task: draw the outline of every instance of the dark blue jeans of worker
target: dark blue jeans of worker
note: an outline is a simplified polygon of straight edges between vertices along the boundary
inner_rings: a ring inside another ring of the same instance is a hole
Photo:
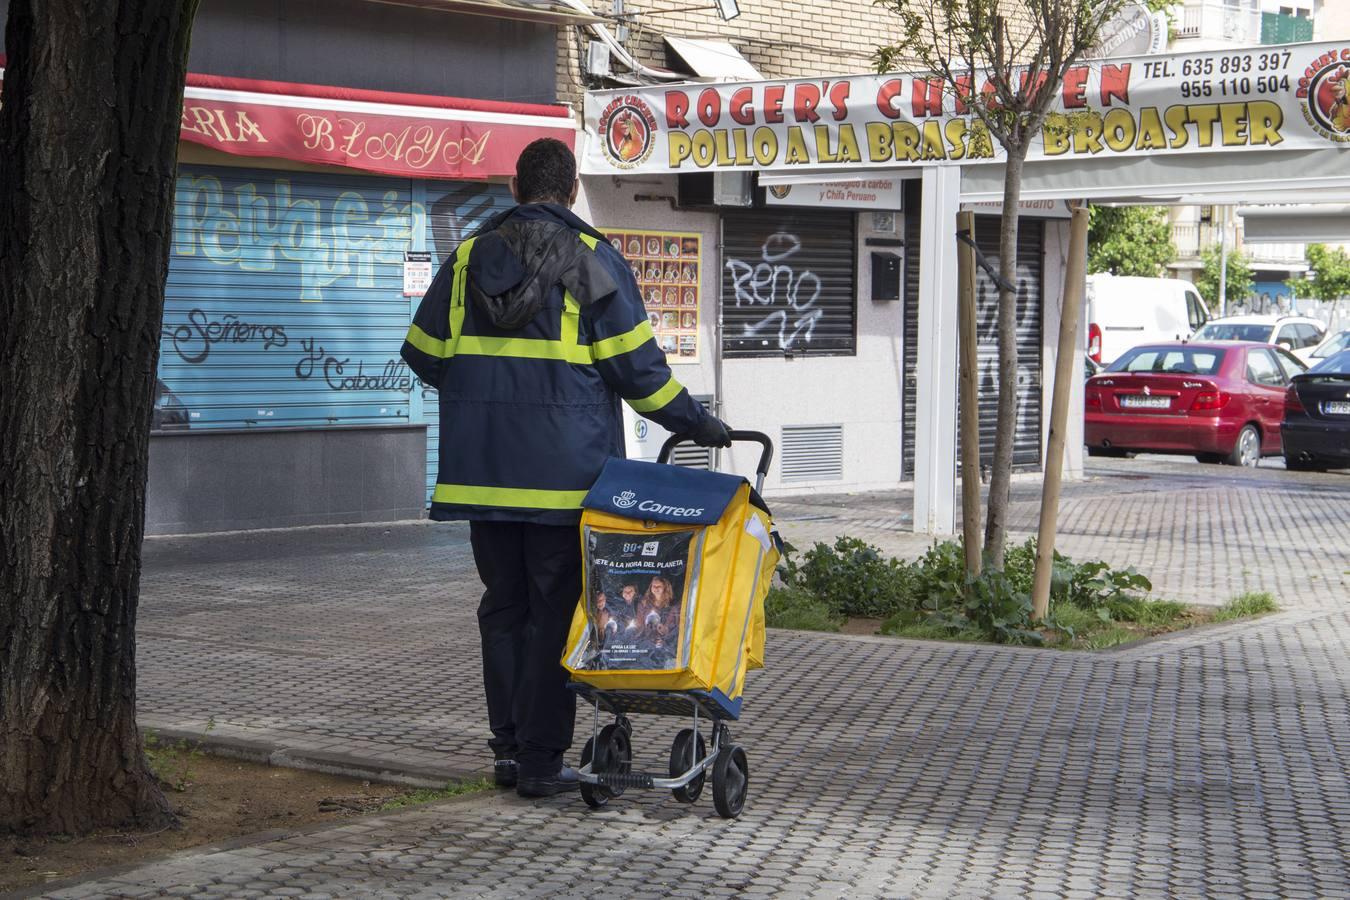
[[[526,523],[471,521],[470,533],[475,562],[486,589],[478,610],[482,646],[484,681],[491,737],[489,744],[498,758],[516,758],[521,778],[549,777],[557,773],[574,736],[575,696],[567,687],[567,673],[560,663],[571,620],[581,593],[581,548],[577,527]]]

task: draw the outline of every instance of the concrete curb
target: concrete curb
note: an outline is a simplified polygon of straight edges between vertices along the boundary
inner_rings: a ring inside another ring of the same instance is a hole
[[[280,746],[267,740],[215,734],[165,727],[147,726],[142,731],[152,731],[166,743],[173,744],[183,741],[207,754],[276,766],[369,780],[373,782],[420,788],[440,789],[446,786],[447,782],[472,780],[482,776],[482,772],[446,767],[417,766],[401,762],[334,752]]]
[[[390,818],[411,818],[441,807],[496,800],[498,794],[492,791],[470,793],[389,811],[374,811],[331,821],[290,828],[270,829],[148,857],[138,861],[116,864],[65,878],[2,894],[0,900],[41,897],[53,892],[75,888],[88,883],[105,881],[144,868],[196,856],[205,856],[347,827],[353,824]]]

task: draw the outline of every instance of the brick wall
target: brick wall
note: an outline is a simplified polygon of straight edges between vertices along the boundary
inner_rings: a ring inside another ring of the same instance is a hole
[[[871,0],[740,0],[741,16],[725,22],[712,9],[640,16],[633,26],[625,46],[642,64],[663,67],[668,63],[662,35],[727,40],[767,78],[779,78],[858,73],[872,71],[871,54],[878,45],[893,42],[898,36],[898,19],[873,5]],[[558,68],[558,100],[579,105],[584,88],[580,66],[588,34],[576,28],[559,29]],[[626,11],[639,12],[696,4],[690,0],[626,0]],[[610,10],[610,0],[591,0],[591,7],[602,13]]]

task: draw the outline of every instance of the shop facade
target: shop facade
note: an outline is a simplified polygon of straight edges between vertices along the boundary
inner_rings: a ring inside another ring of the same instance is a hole
[[[624,177],[583,177],[582,211],[609,236],[623,238],[655,229],[699,237],[697,354],[691,359],[669,354],[675,375],[733,426],[770,433],[779,452],[765,489],[770,494],[850,492],[894,489],[915,480],[920,372],[920,283],[924,246],[921,178],[878,177],[849,181],[761,187],[729,192],[735,204],[713,202],[719,195],[697,180],[673,174]],[[1067,234],[1067,207],[1051,204],[1024,211],[1018,263],[1019,421],[1014,464],[1021,471],[1040,471],[1049,398]],[[980,421],[984,453],[992,452],[997,396],[997,290],[983,271],[978,286],[980,349]],[[632,417],[629,455],[653,458],[666,434]],[[998,216],[977,214],[978,243],[990,260],[997,261]],[[660,286],[646,297],[659,320],[667,314]],[[724,467],[754,465],[733,450],[716,462]],[[645,260],[635,265],[635,274],[647,274]]]
[[[412,313],[443,258],[491,215],[512,205],[508,184],[519,150],[539,136],[575,143],[576,125],[571,109],[553,103],[556,24],[341,0],[325,13],[323,40],[317,40],[312,22],[251,1],[243,4],[205,3],[197,21],[184,106],[150,460],[146,530],[156,534],[412,519],[424,515],[441,434],[435,393],[421,385],[398,356]],[[350,45],[368,49],[337,67],[328,51]]]

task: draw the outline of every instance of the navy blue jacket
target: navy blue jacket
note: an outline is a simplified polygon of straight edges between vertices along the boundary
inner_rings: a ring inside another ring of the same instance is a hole
[[[417,311],[400,354],[423,383],[439,391],[441,437],[438,475],[431,506],[431,518],[532,522],[565,525],[579,522],[581,502],[609,457],[625,455],[620,399],[673,433],[689,433],[708,415],[672,375],[655,337],[628,262],[597,231],[566,209],[552,204],[527,204],[499,213],[444,262]]]

